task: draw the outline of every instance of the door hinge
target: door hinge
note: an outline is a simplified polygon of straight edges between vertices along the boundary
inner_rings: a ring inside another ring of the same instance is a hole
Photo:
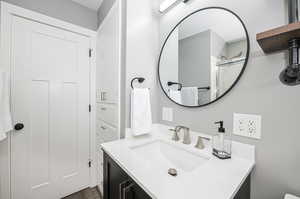
[[[89,168],[91,168],[92,164],[92,161],[90,159],[88,163]]]
[[[89,111],[90,113],[92,108],[90,104],[89,103]]]
[[[89,57],[92,57],[92,49],[89,49]]]

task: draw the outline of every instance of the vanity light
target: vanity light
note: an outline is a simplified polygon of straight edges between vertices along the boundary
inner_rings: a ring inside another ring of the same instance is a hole
[[[171,7],[180,2],[186,3],[190,0],[166,0],[161,3],[159,11],[162,13],[164,12]]]

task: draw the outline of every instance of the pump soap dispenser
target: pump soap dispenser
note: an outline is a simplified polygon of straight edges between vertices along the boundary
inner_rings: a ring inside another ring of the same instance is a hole
[[[230,159],[231,157],[231,139],[230,135],[225,134],[224,122],[222,121],[221,121],[214,123],[220,125],[218,129],[218,133],[214,136],[213,135],[212,145],[213,151],[213,155],[219,158],[220,159]]]

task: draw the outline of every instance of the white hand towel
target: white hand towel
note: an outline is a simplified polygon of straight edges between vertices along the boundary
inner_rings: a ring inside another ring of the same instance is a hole
[[[170,89],[169,92],[169,97],[173,100],[179,104],[183,104],[182,103],[181,91],[175,90]]]
[[[0,141],[4,140],[7,136],[7,135],[5,134],[13,129],[12,125],[12,122],[10,110],[9,90],[9,75],[5,72],[0,71]]]
[[[196,87],[184,87],[181,89],[182,103],[183,104],[189,106],[198,106],[199,104],[198,88]]]
[[[151,132],[152,122],[151,107],[150,100],[150,96],[149,89],[145,88],[135,88],[132,90],[131,97],[131,122],[132,134],[135,136],[143,135],[144,134],[148,134]]]

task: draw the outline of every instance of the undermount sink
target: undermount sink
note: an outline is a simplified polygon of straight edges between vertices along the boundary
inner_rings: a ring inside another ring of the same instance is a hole
[[[145,144],[137,146],[131,147],[132,150],[142,158],[144,158],[144,161],[150,166],[157,168],[167,169],[172,168],[181,170],[186,172],[190,172],[197,168],[209,160],[209,158],[197,154],[184,149],[179,147],[174,144],[159,140]]]

